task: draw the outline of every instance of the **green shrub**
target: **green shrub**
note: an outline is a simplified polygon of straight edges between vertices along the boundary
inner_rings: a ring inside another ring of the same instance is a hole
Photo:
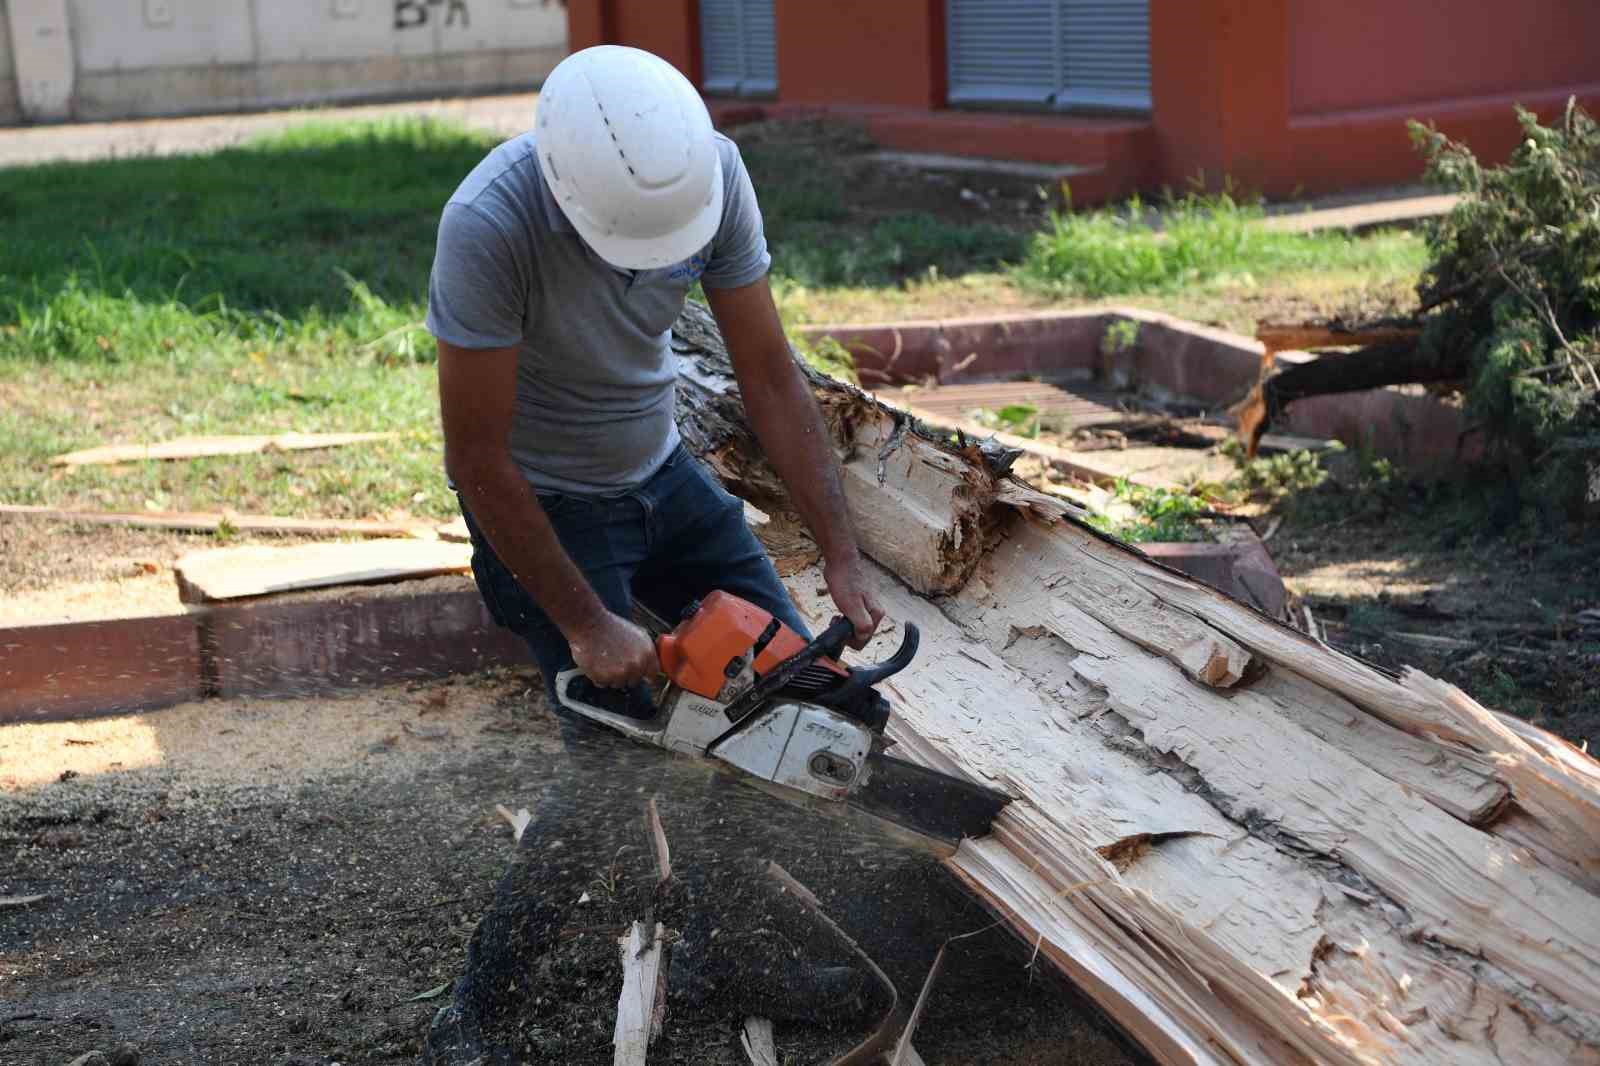
[[[1193,542],[1211,539],[1198,519],[1209,509],[1206,501],[1199,495],[1137,485],[1124,478],[1117,481],[1114,491],[1114,498],[1134,506],[1134,517],[1120,520],[1100,513],[1088,519],[1095,527],[1122,540],[1133,543],[1156,542]]]
[[[1532,113],[1517,109],[1524,138],[1504,166],[1483,167],[1470,150],[1428,127],[1412,123],[1413,139],[1427,158],[1429,179],[1467,195],[1430,235],[1431,261],[1418,287],[1423,309],[1428,312],[1422,342],[1440,352],[1468,351],[1470,378],[1467,396],[1469,414],[1484,426],[1513,475],[1522,475],[1524,494],[1550,508],[1567,511],[1580,505],[1587,486],[1588,467],[1600,453],[1600,127],[1571,100],[1559,122],[1548,129]]]
[[[1323,484],[1329,475],[1323,468],[1320,456],[1304,449],[1268,456],[1248,457],[1242,444],[1235,438],[1229,437],[1219,447],[1219,451],[1234,464],[1237,472],[1225,487],[1247,498],[1276,499],[1292,493],[1312,490]]]

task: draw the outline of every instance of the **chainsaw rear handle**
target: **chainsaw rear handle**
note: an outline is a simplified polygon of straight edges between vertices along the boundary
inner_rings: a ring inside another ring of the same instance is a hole
[[[920,631],[914,623],[906,622],[904,626],[904,635],[901,645],[892,656],[882,662],[869,667],[853,668],[849,684],[859,681],[862,686],[870,687],[904,670],[911,662],[920,646]]]
[[[863,693],[873,688],[880,682],[904,670],[912,661],[920,645],[920,631],[914,623],[906,622],[904,626],[904,635],[900,646],[891,657],[873,666],[852,668],[847,679],[838,687],[827,694],[826,705],[847,708],[858,702]]]

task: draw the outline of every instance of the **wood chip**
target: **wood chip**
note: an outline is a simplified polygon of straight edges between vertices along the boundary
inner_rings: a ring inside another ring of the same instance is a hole
[[[745,1019],[741,1033],[741,1045],[752,1066],[779,1066],[774,1041],[772,1020],[760,1017],[750,1017]]]
[[[520,808],[514,813],[502,804],[497,804],[495,809],[512,827],[514,841],[519,843],[527,826],[531,820],[531,814],[527,808]],[[583,899],[578,902],[584,902],[588,899],[586,892]]]
[[[37,894],[26,896],[8,896],[0,897],[0,909],[18,908],[42,901],[48,898],[47,894]]]
[[[634,922],[630,927],[628,935],[618,939],[623,968],[623,986],[619,997],[614,1040],[614,1066],[645,1066],[658,1010],[658,1002],[664,994],[665,972],[662,966],[664,927],[658,922],[649,933],[642,922]]]

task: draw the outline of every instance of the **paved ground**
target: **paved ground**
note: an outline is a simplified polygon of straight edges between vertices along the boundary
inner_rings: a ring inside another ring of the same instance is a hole
[[[537,93],[522,93],[343,107],[299,108],[256,113],[9,128],[0,129],[0,167],[56,161],[199,153],[234,145],[253,137],[321,117],[344,119],[421,115],[451,118],[510,137],[530,128]]]

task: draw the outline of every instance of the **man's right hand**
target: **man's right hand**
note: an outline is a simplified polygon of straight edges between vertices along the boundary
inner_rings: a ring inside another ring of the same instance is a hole
[[[620,689],[651,678],[660,670],[654,642],[643,628],[611,612],[606,612],[599,622],[578,632],[567,635],[575,666],[592,682],[600,687]]]

